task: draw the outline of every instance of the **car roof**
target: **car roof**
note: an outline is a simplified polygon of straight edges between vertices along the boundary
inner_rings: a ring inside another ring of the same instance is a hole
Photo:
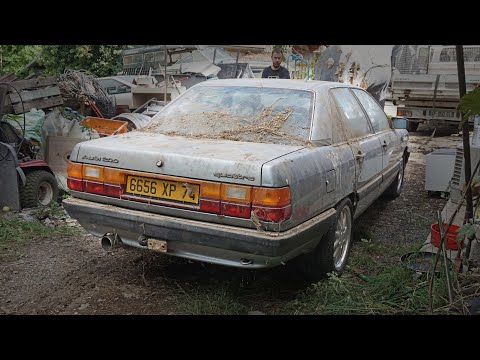
[[[309,80],[283,79],[247,78],[249,79],[213,79],[199,83],[195,86],[226,86],[259,87],[282,88],[301,90],[329,90],[327,89],[340,86],[345,87],[356,87],[351,85],[343,83],[326,81]]]

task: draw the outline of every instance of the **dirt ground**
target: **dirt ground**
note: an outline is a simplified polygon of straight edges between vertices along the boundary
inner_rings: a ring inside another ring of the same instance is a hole
[[[10,252],[12,256],[0,263],[0,314],[180,314],[184,313],[178,305],[179,300],[186,302],[190,294],[199,294],[205,288],[227,283],[231,286],[242,286],[246,274],[238,270],[175,258],[135,249],[121,248],[111,253],[104,253],[99,240],[83,232],[80,236],[34,240],[28,244],[1,249]],[[431,138],[432,129],[421,125],[417,132],[410,134],[411,157],[406,168],[404,189],[402,195],[394,201],[378,199],[356,222],[356,238],[369,238],[373,241],[396,242],[400,241],[409,242],[425,240],[430,230],[429,225],[436,221],[436,211],[442,209],[447,200],[439,196],[429,196],[424,189],[425,169],[425,155],[438,148],[453,147],[463,139],[459,136],[450,136],[451,131],[437,129],[435,137]],[[268,313],[270,307],[279,302],[293,300],[295,291],[299,286],[288,274],[288,269],[282,267],[257,273],[255,281],[261,284],[254,287],[251,296],[251,309]],[[67,218],[62,221],[74,226],[77,222]]]

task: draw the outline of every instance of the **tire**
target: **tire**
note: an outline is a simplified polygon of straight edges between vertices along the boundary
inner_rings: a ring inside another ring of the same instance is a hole
[[[411,132],[415,132],[418,128],[419,124],[419,122],[415,122],[409,121],[408,120],[407,131]]]
[[[338,204],[336,208],[337,212],[334,222],[328,231],[322,238],[316,248],[310,253],[304,255],[299,258],[299,264],[300,270],[306,279],[312,281],[317,281],[325,277],[326,274],[333,272],[338,275],[342,274],[346,266],[348,257],[352,243],[353,215],[352,204],[350,199],[346,198]]]
[[[20,189],[20,197],[22,208],[28,208],[40,206],[48,206],[57,200],[59,192],[58,185],[55,176],[49,172],[42,170],[35,170],[37,171],[32,171],[26,174],[26,185]]]
[[[404,171],[405,169],[403,157],[401,163],[401,168],[397,174],[395,179],[385,192],[385,195],[389,198],[394,199],[398,197],[401,193],[403,188],[404,178]]]

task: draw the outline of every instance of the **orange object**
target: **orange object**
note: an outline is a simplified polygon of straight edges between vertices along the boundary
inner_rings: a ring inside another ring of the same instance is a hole
[[[446,239],[446,250],[458,250],[459,247],[456,238],[458,234],[459,226],[452,224],[447,232]],[[431,225],[431,242],[433,246],[439,248],[440,244],[440,236],[439,227],[437,223]],[[447,224],[443,224],[443,231],[446,231]],[[463,238],[460,245],[463,246]]]
[[[128,123],[127,121],[108,119],[93,117],[87,117],[80,122],[85,126],[95,129],[99,134],[102,137],[124,133],[128,131],[127,127]]]
[[[290,187],[277,188],[257,187],[253,187],[253,205],[278,206],[285,206],[290,204]]]

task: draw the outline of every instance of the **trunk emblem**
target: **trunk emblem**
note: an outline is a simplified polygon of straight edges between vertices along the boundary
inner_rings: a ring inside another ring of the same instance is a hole
[[[163,163],[160,159],[156,164],[157,167],[162,167],[163,165]]]

